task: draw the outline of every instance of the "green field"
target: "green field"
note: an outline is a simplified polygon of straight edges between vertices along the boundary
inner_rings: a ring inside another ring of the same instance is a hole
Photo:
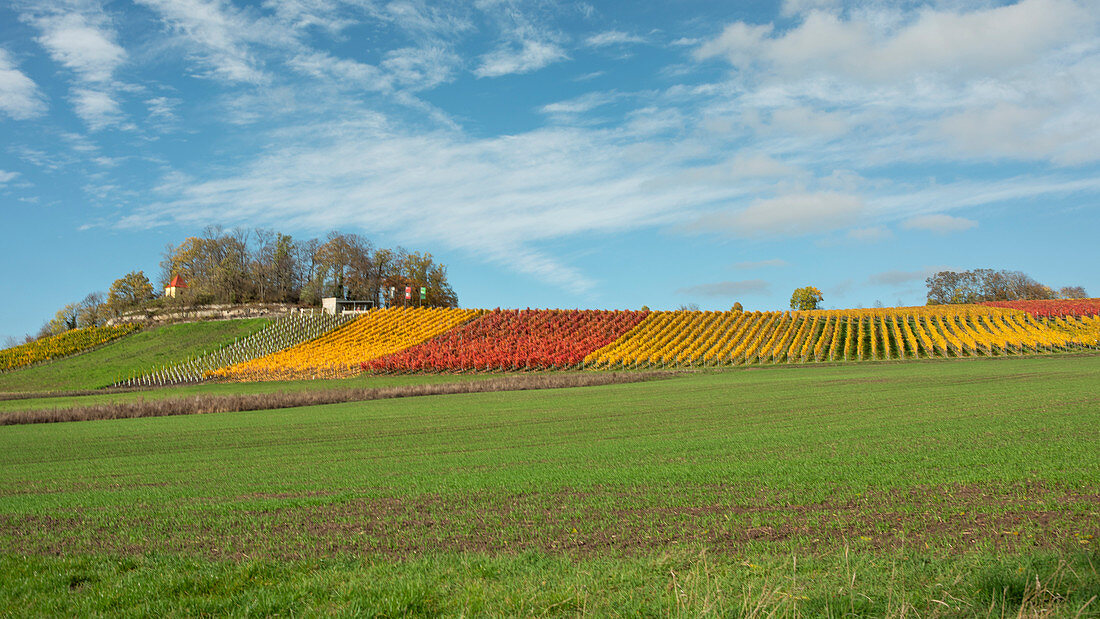
[[[85,614],[95,612],[297,614],[546,614],[935,615],[1100,614],[1100,388],[1100,355],[736,370],[694,374],[663,381],[573,389],[422,397],[257,412],[1,427],[0,432],[0,614]]]
[[[86,390],[105,387],[136,374],[142,374],[155,367],[172,364],[223,346],[259,330],[268,323],[268,318],[197,322],[162,326],[143,330],[86,353],[42,365],[0,374],[0,393],[9,392]]]

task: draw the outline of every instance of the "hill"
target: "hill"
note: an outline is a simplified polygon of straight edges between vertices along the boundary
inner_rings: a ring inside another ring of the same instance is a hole
[[[223,347],[262,328],[268,323],[268,319],[246,319],[240,320],[186,323],[157,327],[131,334],[92,351],[44,364],[0,374],[0,392],[51,391],[98,389],[111,385],[134,374],[141,374],[154,367],[178,363],[207,351]]]

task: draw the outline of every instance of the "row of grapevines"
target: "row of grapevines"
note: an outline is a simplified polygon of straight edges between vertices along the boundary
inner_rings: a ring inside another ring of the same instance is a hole
[[[1097,345],[1097,333],[1080,321],[1049,326],[1021,312],[972,306],[931,307],[799,312],[656,312],[613,343],[586,356],[585,363],[596,368],[689,365],[712,365],[942,357],[1011,354],[1062,350]]]
[[[140,329],[137,324],[123,324],[114,326],[92,327],[70,330],[60,334],[0,351],[0,371],[6,371],[79,353],[106,343]]]
[[[559,310],[503,310],[497,309],[434,339],[394,354],[366,361],[362,365],[363,369],[403,372],[419,371],[510,370],[571,367],[581,363],[589,352],[605,346],[633,327],[647,315],[642,311]]]
[[[389,308],[372,311],[350,323],[313,340],[270,355],[220,368],[211,373],[217,378],[239,381],[281,380],[309,378],[331,378],[348,376],[361,371],[361,363],[402,350],[436,336],[480,315],[484,311],[449,308]]]
[[[219,368],[242,363],[284,350],[319,337],[355,319],[355,314],[333,315],[321,312],[313,313],[296,312],[278,318],[260,330],[214,351],[205,353],[179,363],[153,369],[141,375],[134,376],[118,384],[129,386],[148,386],[199,382],[211,375]]]

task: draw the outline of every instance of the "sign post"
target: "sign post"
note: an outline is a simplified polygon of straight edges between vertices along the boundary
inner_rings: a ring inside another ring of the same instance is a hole
[[[420,298],[421,306],[423,306],[426,300],[426,291],[427,291],[426,287],[421,286],[423,287],[420,287]]]

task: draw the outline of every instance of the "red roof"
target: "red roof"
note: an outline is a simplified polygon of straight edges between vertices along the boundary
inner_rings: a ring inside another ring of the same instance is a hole
[[[187,288],[188,287],[182,278],[182,277],[177,274],[173,278],[169,284],[169,287]]]

